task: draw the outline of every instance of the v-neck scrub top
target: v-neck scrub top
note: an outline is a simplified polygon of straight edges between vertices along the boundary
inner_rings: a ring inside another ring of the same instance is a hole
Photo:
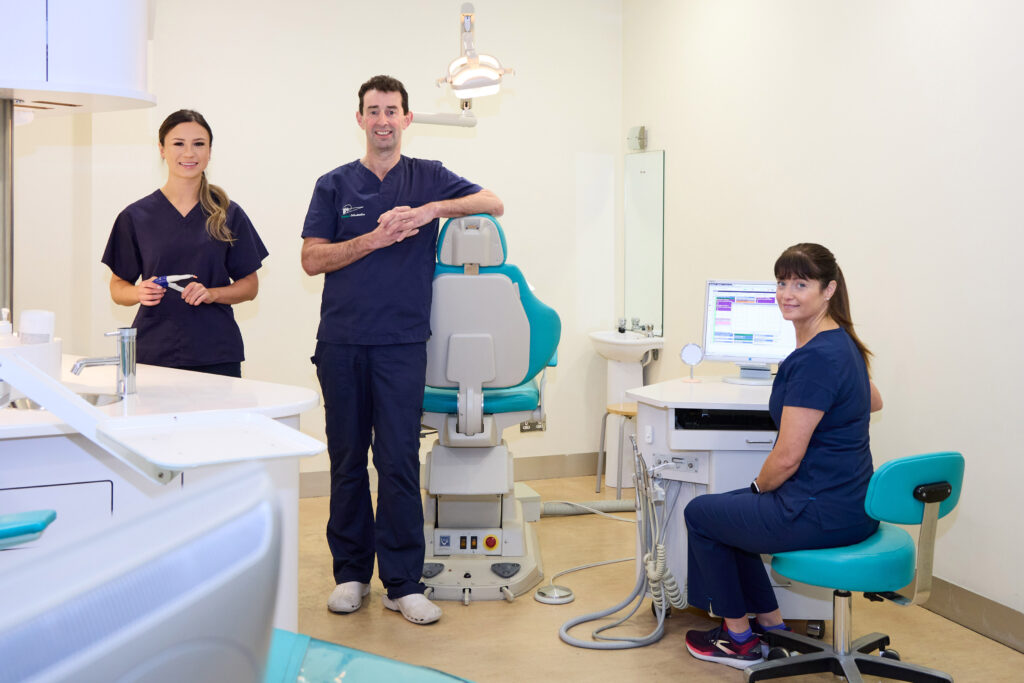
[[[216,240],[206,230],[206,215],[199,202],[183,217],[161,191],[157,190],[124,209],[116,219],[101,260],[120,278],[130,283],[156,276],[193,273],[206,288],[226,286],[257,271],[268,252],[247,215],[236,203],[230,202],[227,212],[227,225],[235,239],[233,244]],[[189,367],[244,361],[243,341],[230,305],[217,303],[190,306],[177,290],[169,288],[157,306],[140,306],[133,324],[138,333],[137,360],[141,363],[170,367]]]
[[[435,220],[419,228],[417,235],[376,251],[338,270],[325,274],[318,341],[339,344],[380,345],[424,342],[430,337],[429,320],[439,221]],[[444,168],[441,162],[401,156],[399,162],[381,180],[358,160],[342,166],[322,176],[316,183],[301,237],[323,238],[333,243],[345,241],[373,231],[377,226],[379,216],[397,206],[417,207],[430,202],[461,197],[479,192],[483,188]]]
[[[792,406],[823,410],[824,415],[812,434],[805,455],[796,472],[773,493],[782,506],[787,520],[806,513],[815,516],[822,529],[831,530],[852,527],[870,522],[864,508],[867,486],[874,469],[869,445],[870,385],[866,365],[860,352],[847,332],[839,328],[818,333],[802,347],[795,350],[781,363],[774,381],[769,402],[770,413],[776,424],[780,424],[783,406]]]

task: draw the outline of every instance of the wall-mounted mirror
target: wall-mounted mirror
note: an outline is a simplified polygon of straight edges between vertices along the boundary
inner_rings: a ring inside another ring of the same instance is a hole
[[[624,220],[625,246],[624,281],[624,316],[629,324],[638,317],[641,325],[653,324],[654,335],[663,335],[663,254],[664,212],[664,151],[650,151],[625,155]]]

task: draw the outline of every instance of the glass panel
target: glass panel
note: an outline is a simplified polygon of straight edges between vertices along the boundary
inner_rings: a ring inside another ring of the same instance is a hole
[[[633,318],[639,318],[641,325],[652,324],[656,335],[663,335],[663,252],[664,208],[664,151],[653,151],[625,155],[624,221],[625,243],[624,284],[625,317],[630,328]]]

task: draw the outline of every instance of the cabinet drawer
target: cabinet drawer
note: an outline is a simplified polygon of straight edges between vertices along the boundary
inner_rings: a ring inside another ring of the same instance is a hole
[[[774,445],[777,432],[757,431],[697,430],[675,429],[670,434],[669,443],[671,450],[741,450],[770,451]]]

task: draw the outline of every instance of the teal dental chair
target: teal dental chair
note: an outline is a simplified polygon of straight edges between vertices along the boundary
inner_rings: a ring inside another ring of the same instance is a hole
[[[824,672],[845,677],[851,683],[862,681],[862,674],[912,682],[953,682],[949,674],[899,661],[899,655],[889,648],[889,636],[877,632],[852,641],[852,615],[851,592],[858,591],[873,600],[887,599],[905,606],[926,602],[930,593],[937,520],[952,511],[959,501],[965,462],[960,453],[945,452],[907,457],[886,462],[877,469],[870,480],[865,502],[866,513],[881,522],[877,531],[865,541],[851,546],[777,553],[772,559],[774,572],[798,582],[835,589],[832,648],[813,639],[789,632],[770,631],[765,635],[770,646],[769,661],[745,669],[747,682]],[[894,525],[920,525],[917,548],[908,532]],[[908,599],[896,592],[908,586],[912,596]]]
[[[534,531],[528,523],[539,519],[539,496],[522,483],[514,483],[512,456],[502,436],[503,430],[519,423],[543,424],[544,370],[554,364],[561,322],[556,312],[535,298],[518,267],[506,263],[506,240],[498,221],[489,215],[477,215],[447,220],[439,236],[433,290],[423,424],[437,430],[437,438],[426,460],[424,523],[426,547],[423,580],[437,600],[510,600],[538,584],[543,574]]]

